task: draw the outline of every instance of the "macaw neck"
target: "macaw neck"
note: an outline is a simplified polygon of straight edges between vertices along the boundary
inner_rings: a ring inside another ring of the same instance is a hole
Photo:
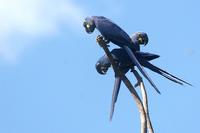
[[[134,47],[136,51],[140,51],[140,43],[139,45],[138,41],[134,40],[132,40]]]

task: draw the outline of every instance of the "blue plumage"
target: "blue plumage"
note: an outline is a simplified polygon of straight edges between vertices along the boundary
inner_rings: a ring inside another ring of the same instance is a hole
[[[154,88],[159,94],[160,92],[146,72],[143,68],[144,67],[145,67],[155,72],[176,83],[183,85],[183,83],[190,85],[192,85],[191,84],[171,74],[166,71],[159,68],[150,63],[150,61],[159,57],[159,55],[157,55],[145,52],[140,52],[140,45],[146,45],[148,42],[148,37],[146,33],[142,32],[138,32],[136,33],[130,38],[128,34],[121,28],[116,24],[107,18],[106,18],[102,16],[94,16],[90,17],[87,17],[84,22],[83,25],[85,28],[86,32],[90,34],[94,32],[95,28],[99,31],[107,43],[111,42],[122,48],[114,49],[111,52],[111,53],[115,61],[115,62],[119,68],[123,73],[126,73],[131,69],[133,72],[136,66],[138,69]],[[121,78],[119,75],[115,75],[115,83],[113,91],[112,102],[111,106],[110,119],[112,119],[115,104],[117,100],[118,95],[121,83]],[[110,61],[106,55],[104,55],[104,56],[100,58],[96,64],[96,69],[98,73],[102,74],[106,74],[106,73],[111,65]]]
[[[109,42],[109,41],[115,44],[124,49],[130,58],[133,65],[134,63],[136,66],[142,74],[149,82],[159,94],[160,92],[151,79],[146,72],[142,67],[135,56],[135,52],[138,51],[139,51],[139,45],[135,45],[127,33],[121,28],[113,22],[110,20],[102,16],[94,16],[90,17],[87,17],[84,22],[83,25],[84,26],[87,33],[92,33],[96,27],[96,29],[98,29],[102,36]]]
[[[147,68],[159,74],[172,81],[181,85],[184,83],[192,86],[191,84],[171,74],[166,71],[159,68],[148,62],[154,59],[159,58],[159,55],[148,53],[138,51],[135,53],[136,57],[142,66]],[[124,50],[120,48],[121,49],[113,49],[111,52],[113,58],[117,64],[117,65],[122,72],[126,73],[130,70],[134,70],[135,64],[132,64],[130,57],[127,54]],[[104,55],[97,61],[96,66],[96,70],[101,74],[106,74],[107,71],[111,64],[107,56],[105,55]],[[118,95],[120,87],[121,81],[120,77],[116,77],[115,79],[115,83],[113,91],[112,101],[111,108],[110,118],[111,120],[114,112],[114,107],[117,100]]]

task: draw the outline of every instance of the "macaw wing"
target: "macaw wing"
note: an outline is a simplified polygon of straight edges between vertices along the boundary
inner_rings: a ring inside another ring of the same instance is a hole
[[[111,122],[114,112],[115,104],[117,100],[120,88],[121,82],[121,78],[120,77],[116,77],[115,80],[115,82],[112,96],[111,110],[110,115],[110,120]]]
[[[119,64],[123,64],[127,66],[129,64],[131,64],[131,61],[129,56],[125,50],[121,48],[117,48],[119,49],[113,49],[111,52],[111,53],[113,56],[114,57],[121,63]]]
[[[95,23],[96,27],[103,36],[110,41],[115,44],[121,47],[124,45],[130,45],[128,44],[132,43],[131,39],[127,33],[121,28],[120,27],[110,20],[104,17],[102,18],[103,17],[99,17],[95,18]]]
[[[139,70],[142,74],[149,82],[160,95],[160,92],[154,83],[143,68],[142,67],[138,61],[134,54],[130,48],[126,46],[122,47],[125,49],[128,54],[130,58],[134,65],[135,64]]]
[[[135,53],[136,57],[138,57],[142,59],[144,59],[148,61],[153,60],[160,57],[159,55],[154,54],[146,52],[136,51]]]

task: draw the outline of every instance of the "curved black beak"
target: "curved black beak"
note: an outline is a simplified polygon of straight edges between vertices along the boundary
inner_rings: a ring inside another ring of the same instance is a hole
[[[147,45],[149,40],[147,36],[144,36],[144,46],[146,46]]]

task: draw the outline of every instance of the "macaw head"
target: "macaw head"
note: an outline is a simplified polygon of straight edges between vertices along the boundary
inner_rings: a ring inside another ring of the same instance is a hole
[[[84,22],[83,25],[84,26],[87,33],[90,34],[94,31],[96,27],[94,22],[93,18],[89,17],[86,17]]]
[[[131,38],[133,42],[133,43],[141,45],[147,45],[149,39],[148,38],[148,37],[147,33],[143,32],[136,32],[136,34],[135,32]]]
[[[100,58],[97,62],[95,66],[98,73],[104,75],[105,75],[108,70],[108,69],[111,65],[109,60],[107,56],[105,54],[104,56]]]

